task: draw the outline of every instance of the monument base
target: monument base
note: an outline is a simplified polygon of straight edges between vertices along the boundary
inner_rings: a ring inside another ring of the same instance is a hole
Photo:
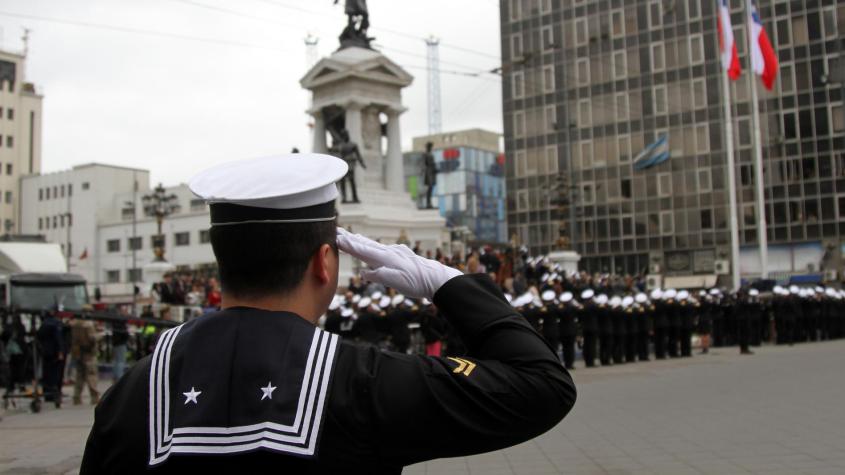
[[[578,264],[581,257],[577,252],[569,250],[564,250],[562,251],[554,251],[548,254],[549,260],[555,264],[559,264],[564,271],[570,274],[578,271]]]
[[[412,249],[418,241],[423,255],[428,251],[434,252],[439,248],[446,254],[445,246],[449,237],[445,225],[445,219],[440,216],[438,210],[419,210],[407,193],[371,188],[362,188],[357,191],[362,203],[338,203],[338,224],[351,232],[358,233],[385,244],[395,244],[406,237],[408,242],[402,242]],[[357,274],[364,265],[344,252],[340,258],[339,286],[346,287],[351,277]]]

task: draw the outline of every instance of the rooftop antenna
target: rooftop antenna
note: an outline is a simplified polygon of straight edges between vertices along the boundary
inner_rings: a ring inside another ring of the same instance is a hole
[[[24,28],[24,33],[22,38],[23,44],[23,55],[25,58],[28,54],[29,48],[29,40],[31,29],[27,28]]]
[[[442,114],[441,101],[440,78],[439,47],[440,39],[430,35],[425,41],[427,46],[427,62],[428,84],[428,128],[429,134],[437,134],[442,132]]]

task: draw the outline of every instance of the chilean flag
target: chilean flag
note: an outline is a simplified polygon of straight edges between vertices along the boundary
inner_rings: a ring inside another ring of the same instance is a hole
[[[719,34],[719,44],[721,52],[721,58],[723,67],[727,72],[730,79],[737,80],[741,73],[741,66],[739,60],[737,48],[732,29],[729,9],[728,0],[719,0],[719,17],[717,25]]]
[[[753,0],[748,0],[748,14],[750,42],[750,49],[751,67],[754,73],[760,76],[764,85],[768,90],[772,90],[778,70],[778,60],[773,48],[761,21],[760,17]]]

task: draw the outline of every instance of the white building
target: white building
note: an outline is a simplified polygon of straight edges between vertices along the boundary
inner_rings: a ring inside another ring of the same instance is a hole
[[[25,56],[0,50],[0,232],[11,233],[21,232],[22,209],[20,205],[20,177],[39,173],[41,169],[41,142],[42,96],[37,93],[34,84],[25,81]]]

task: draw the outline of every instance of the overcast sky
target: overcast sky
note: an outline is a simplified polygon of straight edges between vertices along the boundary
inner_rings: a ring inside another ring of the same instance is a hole
[[[0,5],[3,50],[21,51],[23,27],[32,29],[26,75],[44,95],[43,171],[63,170],[80,163],[99,162],[151,169],[153,181],[171,185],[185,181],[196,171],[208,165],[234,159],[288,152],[294,146],[309,151],[311,141],[305,113],[309,97],[298,84],[306,69],[306,51],[303,40],[309,32],[319,38],[319,56],[328,55],[338,47],[337,36],[344,25],[343,0],[334,6],[332,0],[4,0]],[[414,83],[403,92],[407,111],[402,117],[403,148],[408,150],[412,137],[427,134],[427,86],[424,36],[434,35],[440,38],[443,131],[480,127],[501,132],[501,84],[495,76],[470,77],[453,73],[487,71],[500,66],[498,0],[370,0],[371,36],[376,36],[376,46],[416,77]]]

